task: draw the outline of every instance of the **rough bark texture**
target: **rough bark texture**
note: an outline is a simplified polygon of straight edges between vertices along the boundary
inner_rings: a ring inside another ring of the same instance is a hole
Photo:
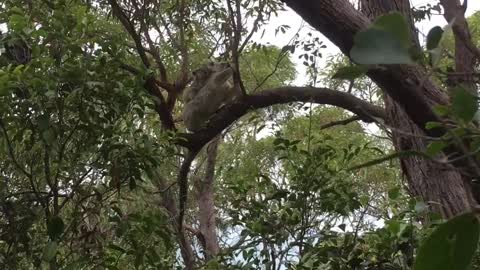
[[[412,195],[417,196],[428,202],[436,202],[432,206],[445,217],[451,217],[468,209],[471,196],[468,188],[459,172],[440,164],[421,157],[405,157],[400,160],[402,169],[408,183],[409,190]],[[388,95],[384,95],[385,108],[387,113],[387,123],[403,132],[392,130],[393,139],[393,143],[397,151],[413,150],[418,151],[424,151],[428,142],[420,137],[426,134],[416,125],[410,120],[404,110]],[[387,1],[379,0],[361,0],[361,10],[365,15],[373,20],[380,15],[395,11],[402,13],[409,22],[413,39],[414,47],[420,48],[418,38],[411,14],[411,9],[408,0],[391,0]],[[412,134],[416,135],[415,137],[404,134]]]
[[[448,103],[448,97],[429,80],[426,80],[425,71],[420,67],[390,66],[386,69],[372,71],[367,74],[386,92],[385,103],[387,114],[387,122],[392,126],[415,136],[406,136],[394,131],[394,144],[397,150],[424,150],[427,142],[419,137],[425,136],[425,121],[431,121],[435,118],[430,111],[432,105]],[[363,16],[354,10],[353,6],[346,1],[330,1],[326,0],[316,1],[308,1],[301,0],[286,2],[310,23],[328,37],[347,55],[353,44],[353,37],[356,32],[365,28],[369,20],[393,10],[398,10],[410,18],[410,8],[408,0],[361,0],[362,9],[367,16]],[[459,173],[433,162],[425,160],[419,157],[409,157],[401,160],[402,169],[408,182],[409,190],[412,194],[420,197],[424,200],[438,203],[437,210],[445,217],[450,217],[465,211],[471,207],[472,199],[469,185],[465,183]],[[421,112],[422,108],[427,110],[426,114]],[[438,134],[429,133],[428,135],[438,136]],[[416,98],[420,100],[412,100]]]
[[[207,147],[207,161],[205,169],[205,175],[203,181],[201,177],[196,177],[195,182],[195,187],[197,195],[197,202],[199,210],[198,215],[199,225],[199,229],[204,245],[206,260],[208,261],[218,255],[219,251],[219,246],[216,231],[216,218],[214,200],[214,189],[215,169],[218,147],[221,137],[217,136]]]

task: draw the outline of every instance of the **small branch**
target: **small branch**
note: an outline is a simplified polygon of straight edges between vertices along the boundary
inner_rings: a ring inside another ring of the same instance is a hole
[[[160,72],[160,81],[164,82],[168,81],[166,68],[161,59],[161,57],[153,41],[150,36],[148,27],[145,21],[141,21],[141,27],[143,31],[146,40],[149,46],[149,50],[148,51],[153,57],[158,68]]]
[[[239,55],[244,49],[252,37],[254,33],[258,30],[258,27],[260,22],[263,18],[263,10],[266,4],[266,1],[259,0],[259,3],[258,14],[254,22],[253,21],[253,26],[252,30],[248,35],[240,46],[238,50]]]
[[[121,62],[117,60],[114,60],[120,63],[120,68],[121,68],[127,71],[133,75],[138,75],[140,74],[140,70],[132,66]],[[173,91],[174,87],[173,85],[167,82],[162,81],[154,79],[156,84],[163,89],[169,93]]]
[[[334,126],[341,125],[346,125],[352,122],[354,122],[360,120],[360,117],[358,116],[354,116],[343,120],[335,121],[331,122],[321,126],[320,129],[326,129]]]
[[[0,117],[0,129],[2,129],[3,134],[5,137],[10,158],[16,167],[24,174],[29,178],[30,178],[33,176],[25,170],[18,162],[16,159],[11,142],[9,137],[2,119]]]
[[[231,4],[231,0],[227,0],[227,4],[230,15],[231,24],[233,29],[233,40],[230,47],[230,50],[232,54],[232,59],[234,71],[233,78],[234,84],[237,88],[238,86],[245,97],[247,94],[241,78],[239,64],[239,46],[243,28],[242,23],[241,9],[241,5],[240,0],[235,0],[235,12],[233,9]]]
[[[130,21],[116,1],[117,0],[109,0],[110,6],[111,4],[113,14],[119,19],[122,24],[134,41],[136,48],[143,63],[147,68],[150,67],[150,63],[148,59],[144,48],[143,47],[140,36],[136,31],[132,22]]]

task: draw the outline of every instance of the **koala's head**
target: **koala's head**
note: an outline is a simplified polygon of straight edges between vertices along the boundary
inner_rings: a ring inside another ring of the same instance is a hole
[[[205,81],[210,76],[212,72],[209,70],[204,68],[200,68],[192,72],[193,77],[193,81]]]
[[[199,68],[193,71],[192,73],[194,82],[203,82],[207,80],[214,73],[220,72],[231,68],[230,64],[226,62],[212,62],[212,61],[208,63],[203,65]]]
[[[212,71],[215,72],[217,72],[222,71],[231,67],[229,63],[227,62],[210,62],[207,64],[207,68]]]

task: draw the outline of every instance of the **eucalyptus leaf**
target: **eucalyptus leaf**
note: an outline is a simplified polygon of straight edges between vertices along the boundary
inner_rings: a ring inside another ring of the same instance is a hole
[[[471,121],[475,115],[478,109],[478,105],[477,98],[465,89],[459,87],[454,90],[452,101],[452,107],[453,115],[458,118],[466,122]]]
[[[63,233],[65,225],[64,224],[63,220],[58,216],[51,217],[47,224],[47,229],[49,237],[53,240],[58,239],[59,236]]]
[[[432,50],[438,47],[439,44],[442,38],[444,31],[441,27],[437,26],[436,26],[432,28],[427,35],[427,39],[426,46],[428,50]]]
[[[430,234],[420,247],[416,259],[414,266],[414,270],[461,270],[468,269],[474,254],[477,248],[479,237],[479,225],[477,217],[473,213],[468,213],[456,217],[437,227],[434,232]]]
[[[52,260],[55,256],[57,252],[58,244],[56,241],[50,241],[52,242],[48,242],[43,251],[43,255],[42,258],[43,260],[48,262]]]
[[[360,77],[364,75],[365,75],[368,70],[365,66],[355,65],[356,66],[351,66],[339,68],[335,74],[331,77],[334,79],[352,80]]]

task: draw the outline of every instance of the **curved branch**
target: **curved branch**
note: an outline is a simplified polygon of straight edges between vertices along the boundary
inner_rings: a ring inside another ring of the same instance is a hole
[[[352,112],[365,122],[374,122],[375,118],[384,119],[385,115],[383,108],[373,105],[350,94],[325,88],[300,87],[286,86],[262,91],[252,95],[249,95],[240,101],[221,108],[216,114],[212,116],[205,128],[193,134],[181,134],[180,138],[176,143],[193,151],[198,151],[207,143],[224,129],[251,110],[263,108],[278,104],[284,104],[294,102],[313,102],[319,104],[331,105],[343,108]]]
[[[185,233],[185,228],[183,222],[186,207],[186,203],[188,196],[188,172],[189,174],[191,164],[199,152],[191,149],[186,155],[183,161],[178,174],[177,178],[177,182],[179,186],[179,210],[177,222],[177,230],[179,238],[182,256],[184,260],[185,265],[185,269],[194,269],[194,265],[193,252],[187,240]]]
[[[199,150],[190,150],[185,157],[180,168],[177,178],[177,182],[179,186],[179,207],[178,224],[178,229],[181,233],[184,230],[183,225],[183,220],[185,212],[186,207],[186,203],[188,196],[188,174],[190,170],[190,166],[197,155]]]

